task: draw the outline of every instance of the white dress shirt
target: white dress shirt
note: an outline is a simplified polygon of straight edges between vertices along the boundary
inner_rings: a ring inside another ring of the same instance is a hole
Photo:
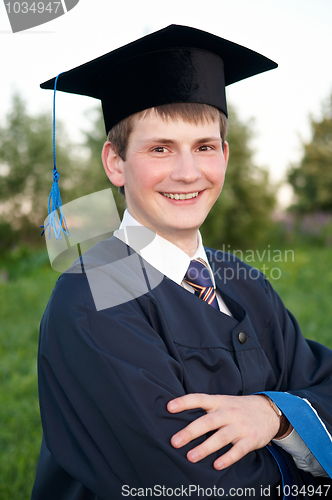
[[[204,249],[200,232],[198,230],[197,237],[197,249],[193,257],[189,257],[185,252],[175,245],[162,237],[156,234],[150,243],[142,249],[135,248],[135,242],[130,241],[130,246],[141,255],[142,258],[164,275],[194,294],[194,289],[184,281],[184,278],[191,260],[198,257],[202,258],[206,262],[210,272],[214,287],[215,287],[214,277]],[[291,454],[298,468],[309,472],[315,476],[329,477],[295,430],[294,430],[286,438],[275,440],[273,442]],[[117,231],[113,234],[125,243],[129,244],[126,234],[126,227],[135,226],[142,226],[126,209],[119,231]],[[217,291],[216,292],[217,300],[221,312],[231,315],[229,310]]]
[[[189,257],[185,252],[175,245],[167,240],[156,234],[152,242],[139,251],[142,258],[164,275],[170,279],[183,287],[194,294],[194,289],[187,283],[183,280],[192,259],[200,257],[205,261],[209,269],[214,288],[215,288],[215,280],[203,246],[200,232],[198,230],[197,243],[197,249],[193,257]],[[120,233],[116,232],[113,234],[129,245],[129,238],[126,237],[126,226],[142,226],[129,213],[126,209],[120,228],[124,231]],[[221,311],[231,316],[230,312],[220,295],[216,293],[218,304]],[[135,247],[135,242],[130,241],[131,246]]]

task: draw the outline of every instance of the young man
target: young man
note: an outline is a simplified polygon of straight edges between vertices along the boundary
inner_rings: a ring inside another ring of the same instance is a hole
[[[139,496],[198,497],[242,496],[279,498],[291,494],[305,498],[329,494],[332,468],[332,443],[331,350],[303,338],[297,324],[264,277],[236,259],[203,247],[199,229],[222,190],[229,154],[226,133],[224,86],[276,66],[272,61],[235,44],[192,28],[171,26],[60,76],[58,89],[101,98],[108,136],[101,155],[106,173],[113,184],[124,189],[128,208],[119,231],[110,239],[93,247],[59,279],[42,320],[39,354],[39,390],[44,437],[32,499],[114,499]],[[233,280],[223,280],[226,271],[233,271]],[[53,89],[54,80],[43,85]]]

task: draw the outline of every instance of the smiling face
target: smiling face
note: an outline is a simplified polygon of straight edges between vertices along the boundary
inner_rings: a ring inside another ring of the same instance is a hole
[[[150,111],[143,118],[137,119],[130,135],[125,162],[112,149],[110,143],[104,144],[103,159],[106,172],[112,183],[118,186],[124,185],[129,213],[144,226],[154,229],[161,236],[176,244],[181,240],[197,238],[197,231],[203,222],[220,194],[224,181],[228,157],[228,145],[225,143],[223,152],[219,120],[195,124],[180,120],[166,120]]]

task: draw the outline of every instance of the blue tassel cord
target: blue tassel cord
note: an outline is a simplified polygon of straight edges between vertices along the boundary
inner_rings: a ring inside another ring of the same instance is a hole
[[[51,238],[51,229],[53,229],[56,239],[62,239],[61,235],[61,231],[68,236],[70,235],[62,208],[62,204],[59,186],[59,179],[60,175],[57,170],[56,163],[55,138],[55,101],[57,81],[61,73],[55,78],[53,101],[53,164],[54,162],[53,171],[53,182],[48,203],[48,214],[49,218],[47,224],[40,227],[43,229],[41,236],[45,233],[48,226],[49,230],[49,238]]]

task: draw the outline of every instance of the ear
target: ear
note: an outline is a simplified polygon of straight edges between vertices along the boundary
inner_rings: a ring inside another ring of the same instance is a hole
[[[225,157],[226,169],[227,167],[229,156],[229,145],[227,141],[224,141],[224,159]]]
[[[102,158],[103,164],[106,174],[109,179],[115,186],[119,187],[124,185],[123,166],[123,161],[109,141],[106,141],[103,147],[102,154]]]

